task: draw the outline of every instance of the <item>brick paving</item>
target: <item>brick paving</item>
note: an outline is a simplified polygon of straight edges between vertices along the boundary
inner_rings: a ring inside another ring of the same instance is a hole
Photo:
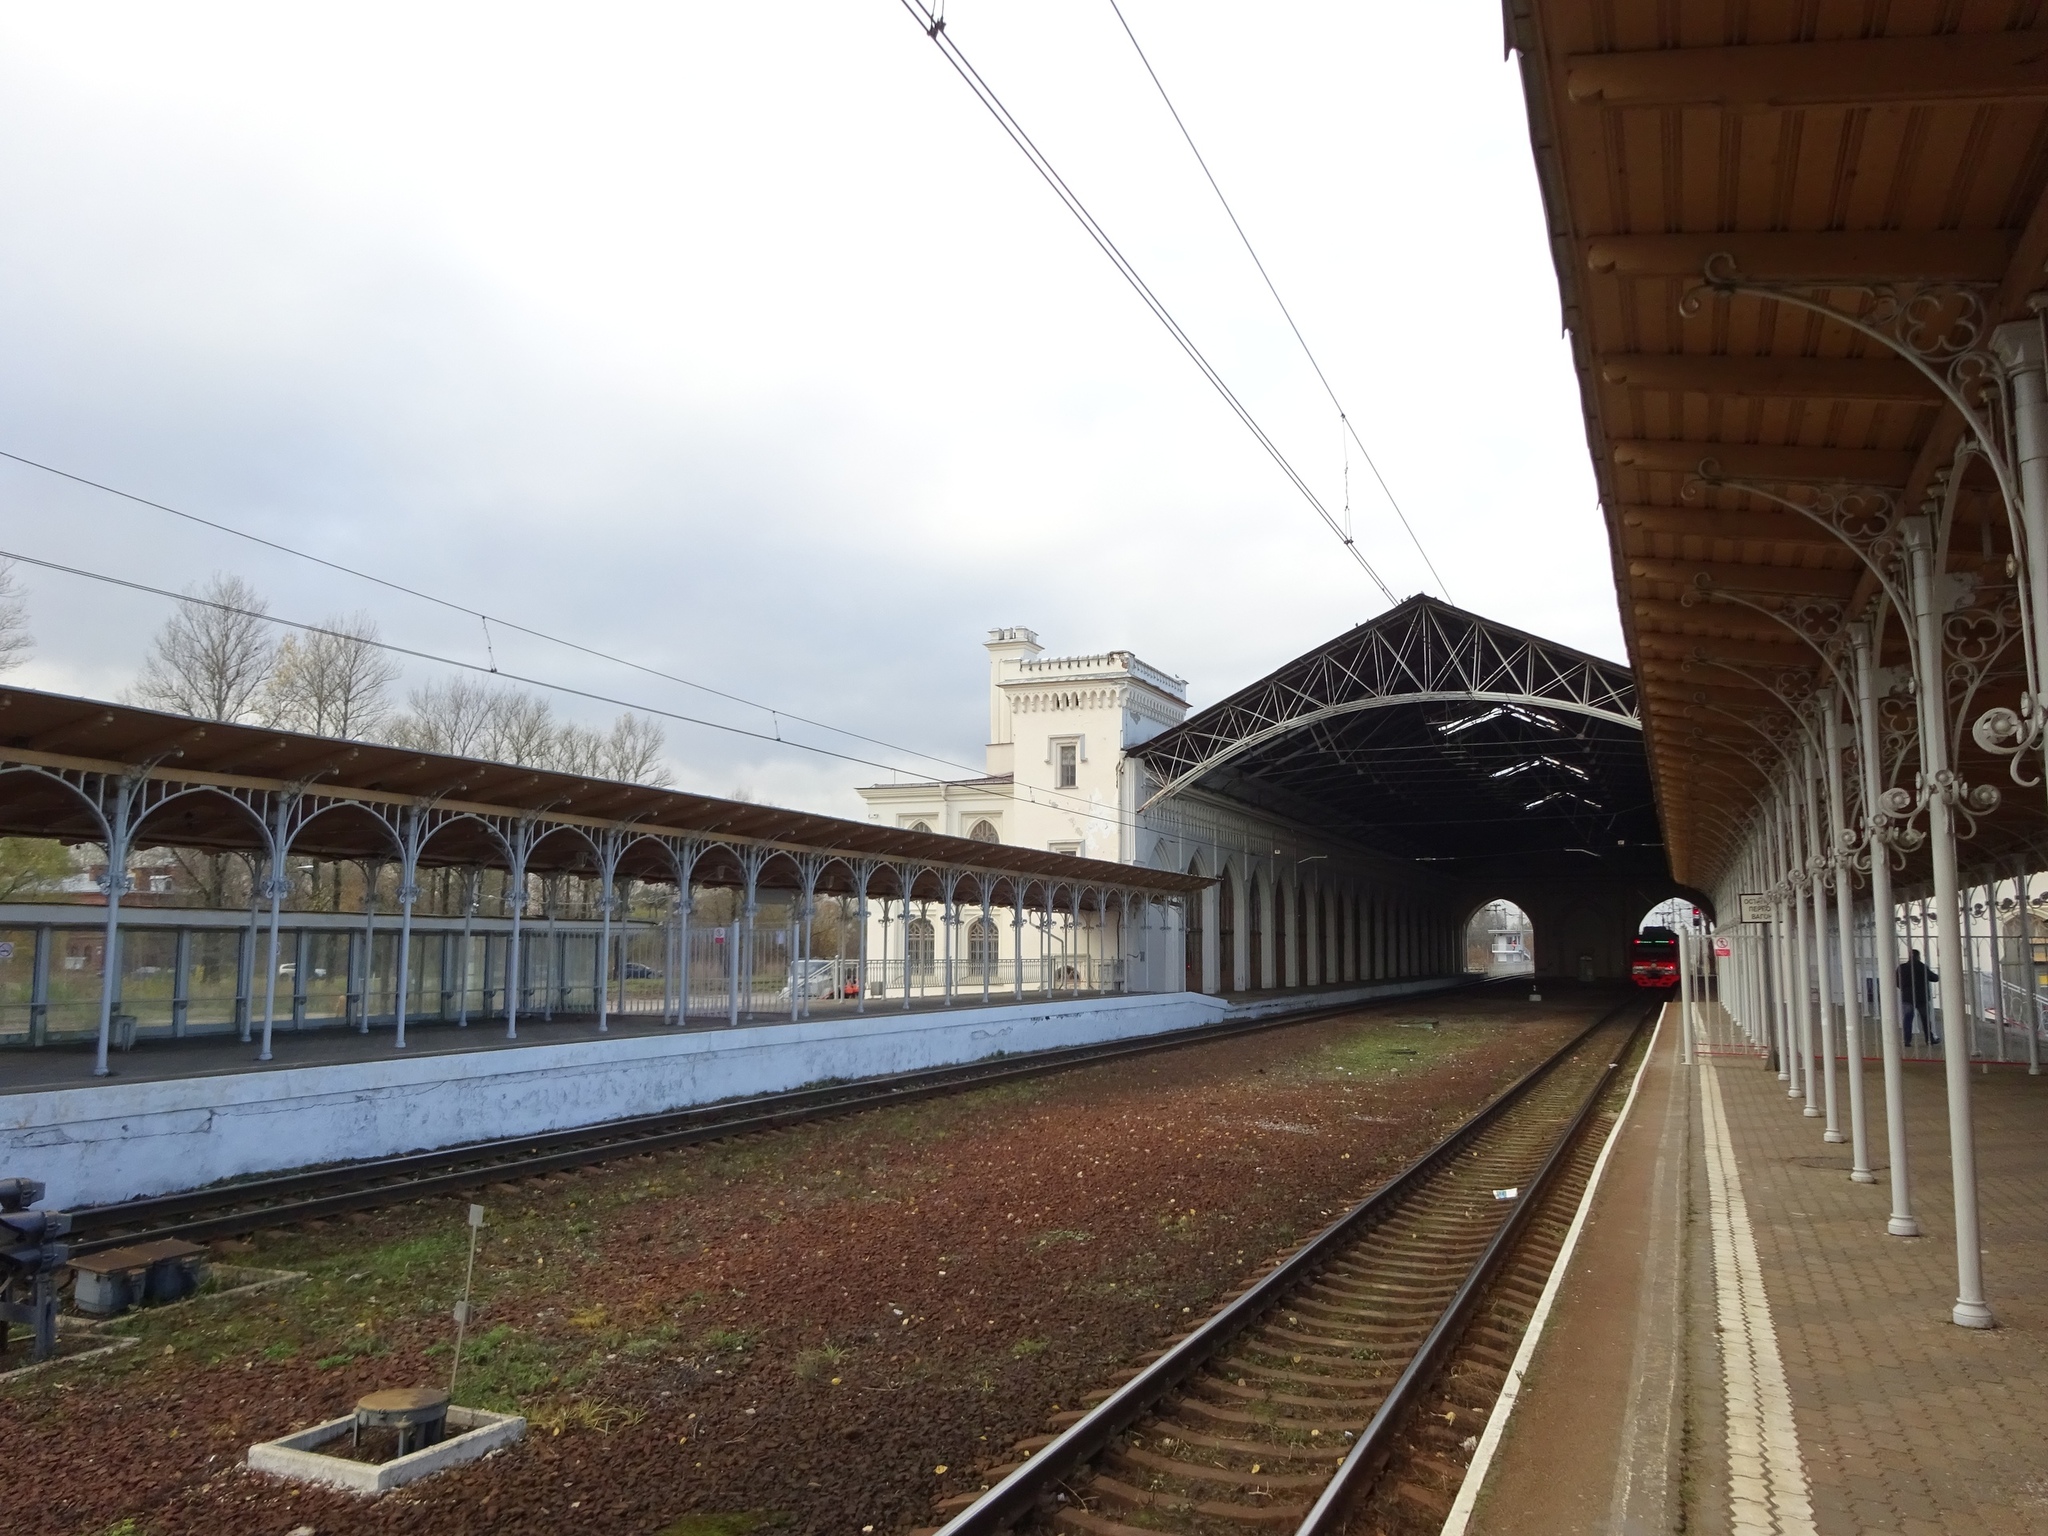
[[[1847,1146],[1828,1144],[1768,1071],[1739,1055],[1716,1056],[1717,1075],[1792,1400],[1817,1531],[1824,1533],[2048,1532],[2048,1202],[2048,1078],[1996,1066],[1973,1077],[1987,1294],[2000,1326],[1988,1331],[1961,1329],[1947,1319],[1955,1282],[1944,1085],[1938,1065],[1908,1065],[1905,1098],[1920,1239],[1889,1238],[1887,1184],[1852,1184]],[[1866,1066],[1874,1154],[1884,1147],[1882,1082],[1875,1062]],[[1720,1528],[1724,1510],[1689,1510],[1691,1528]],[[1691,1329],[1712,1329],[1713,1309],[1689,1307]],[[1692,1498],[1708,1498],[1716,1478],[1694,1480]],[[1697,1451],[1713,1426],[1695,1421],[1692,1440]],[[1706,1241],[1704,1222],[1694,1219],[1688,1243]]]

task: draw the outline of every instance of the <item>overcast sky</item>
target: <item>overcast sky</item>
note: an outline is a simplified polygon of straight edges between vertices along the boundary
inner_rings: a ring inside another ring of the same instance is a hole
[[[1387,605],[894,0],[773,6],[12,6],[0,26],[0,446],[749,698],[978,767],[989,626],[1028,623],[1055,654],[1130,647],[1210,702]],[[1615,601],[1542,225],[1519,86],[1489,6],[1125,2],[1125,12],[1458,603],[1607,657],[1621,655]],[[948,30],[1328,505],[1343,504],[1338,420],[1103,0],[952,0]],[[175,590],[232,570],[293,619],[367,609],[395,643],[483,662],[476,622],[26,469],[0,464],[3,547]],[[24,567],[38,649],[21,682],[110,697],[127,685],[168,603]],[[670,722],[669,751],[683,785],[851,814],[873,769]],[[497,633],[498,665],[657,708],[775,730],[767,716],[552,646]],[[1359,544],[1400,596],[1435,586],[1355,454],[1351,505]],[[782,726],[883,761],[907,756]]]

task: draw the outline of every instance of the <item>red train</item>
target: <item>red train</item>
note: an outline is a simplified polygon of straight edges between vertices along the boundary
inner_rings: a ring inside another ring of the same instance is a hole
[[[1647,927],[1629,942],[1629,972],[1632,980],[1639,986],[1647,988],[1664,988],[1676,985],[1679,971],[1679,937],[1672,929],[1661,927]]]

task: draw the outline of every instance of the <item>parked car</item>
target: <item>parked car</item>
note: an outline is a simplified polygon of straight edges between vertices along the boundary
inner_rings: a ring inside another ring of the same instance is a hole
[[[837,989],[834,980],[835,962],[827,958],[813,958],[805,963],[805,995],[814,999],[832,998],[836,995],[849,998],[858,996],[858,983],[850,974]],[[776,994],[776,1006],[787,1007],[790,999],[790,983],[786,979]]]
[[[658,974],[655,969],[645,964],[628,961],[624,967],[624,977],[630,981],[634,979],[647,980],[655,979]]]

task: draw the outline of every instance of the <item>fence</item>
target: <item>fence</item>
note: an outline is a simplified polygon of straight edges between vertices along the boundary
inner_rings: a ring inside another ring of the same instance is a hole
[[[2018,925],[2019,902],[2008,902],[2009,915],[2000,919],[1995,885],[1964,891],[1962,996],[1965,1016],[1960,1025],[1972,1060],[2028,1062],[2030,1032],[2036,1058],[2048,1036],[2048,986],[2042,986],[2041,966],[2028,951],[2034,948],[2034,934],[2007,932],[2007,922]],[[1894,953],[1881,962],[1871,913],[1866,906],[1856,911],[1854,926],[1854,960],[1859,989],[1860,1042],[1863,1058],[1876,1059],[1882,1052],[1879,987],[1898,986],[1897,971],[1910,952],[1916,949],[1932,969],[1934,918],[1928,901],[1900,903],[1893,917]],[[1939,1061],[1951,1036],[1938,987],[1929,987],[1936,1043],[1929,1043],[1924,1022],[1916,1027],[1912,1043],[1901,1042],[1907,1060]],[[1819,938],[1817,962],[1825,964],[1838,1032],[1844,1011],[1838,998],[1840,939],[1831,925]],[[1810,996],[1818,997],[1810,969],[1806,981]],[[2025,929],[2034,925],[2030,912]]]
[[[263,1012],[269,934],[238,912],[173,913],[145,910],[121,928],[117,950],[117,1006],[125,1041],[247,1033]],[[356,914],[290,914],[280,932],[276,986],[278,1027],[289,1030],[342,1026],[366,1029],[395,1021],[399,933]],[[105,930],[53,921],[8,925],[0,918],[0,1047],[58,1044],[96,1037],[105,963]],[[408,1019],[459,1022],[504,1016],[509,927],[504,920],[414,919],[405,1006]],[[529,925],[521,940],[521,1013],[531,1017],[591,1013],[597,1009],[597,924],[548,924],[545,920]],[[660,938],[650,924],[615,927],[611,1010],[659,1011],[664,994],[658,974],[628,952]],[[83,907],[68,922],[92,919]]]
[[[542,919],[526,922],[520,940],[518,1011],[523,1022],[595,1014],[602,1001],[608,1014],[713,1020],[805,1016],[819,1006],[862,1009],[1111,992],[1139,982],[1143,968],[1119,957],[1051,951],[1016,957],[914,955],[907,975],[902,957],[815,956],[796,964],[796,932],[787,922],[757,925],[752,933],[718,926],[689,928],[687,965],[676,965],[678,929],[666,923],[614,923],[606,986],[598,982],[601,930],[595,922]],[[245,912],[140,909],[124,919],[115,957],[121,1042],[248,1034],[263,1016],[269,934]],[[105,931],[89,908],[0,909],[0,1048],[46,1046],[96,1038],[105,960]],[[281,1031],[385,1027],[396,1022],[400,936],[390,915],[287,913],[279,930],[276,1018]],[[505,1017],[510,928],[505,919],[414,918],[407,972],[406,1020],[463,1024]]]

